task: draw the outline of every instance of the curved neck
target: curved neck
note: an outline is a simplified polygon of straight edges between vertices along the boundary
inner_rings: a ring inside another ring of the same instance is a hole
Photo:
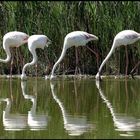
[[[6,108],[3,115],[5,115],[2,117],[7,117],[5,116],[9,115],[11,107],[11,103],[10,99],[7,99],[6,101],[7,103]]]
[[[100,66],[99,70],[98,71],[99,75],[101,72],[103,67],[111,56],[115,49],[115,45],[114,42],[110,51],[106,57],[103,61],[101,65]]]
[[[33,116],[36,112],[36,108],[37,104],[35,96],[34,98],[33,96],[31,100],[32,102],[32,107],[30,111],[30,112]]]
[[[37,61],[37,57],[35,49],[31,51],[29,52],[31,52],[33,56],[33,60],[29,63],[26,63],[23,68],[22,70],[22,74],[25,74],[25,71],[28,66],[34,65]]]
[[[57,66],[62,60],[64,57],[66,53],[67,48],[64,44],[63,49],[61,55],[55,64],[54,64],[51,74],[54,75],[54,72]]]
[[[10,61],[11,57],[11,55],[10,51],[9,46],[4,43],[3,42],[3,47],[6,53],[7,57],[6,59],[0,59],[0,62],[6,63]]]
[[[62,113],[64,124],[67,124],[66,112],[64,108],[64,106],[62,102],[60,100],[55,94],[56,94],[54,88],[54,84],[50,83],[52,94],[52,95],[54,99],[58,104],[62,112]]]
[[[25,81],[21,81],[21,85],[22,93],[25,99],[26,94],[26,90],[25,92],[26,88],[26,82]]]
[[[96,82],[96,85],[99,91],[101,97],[106,104],[107,108],[109,109],[112,116],[114,122],[116,122],[116,118],[114,109],[110,102],[109,101],[104,94],[100,86],[100,82]]]

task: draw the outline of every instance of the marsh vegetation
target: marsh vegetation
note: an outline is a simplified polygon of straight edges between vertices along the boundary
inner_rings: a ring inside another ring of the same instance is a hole
[[[0,16],[1,20],[0,25],[0,44],[2,47],[2,38],[4,34],[8,32],[13,30],[17,30],[25,32],[30,35],[37,34],[45,34],[52,40],[52,44],[44,50],[37,50],[38,58],[38,62],[36,67],[34,66],[28,69],[27,73],[31,75],[37,75],[41,76],[45,74],[49,74],[52,69],[53,64],[57,61],[61,53],[63,45],[64,38],[69,32],[77,30],[82,30],[96,35],[99,37],[99,41],[95,42],[89,42],[86,47],[71,48],[67,51],[67,55],[60,65],[56,73],[60,74],[74,74],[77,69],[77,73],[84,74],[88,74],[95,75],[97,72],[99,66],[108,53],[111,47],[114,38],[117,33],[123,30],[128,29],[134,30],[140,33],[140,28],[139,24],[140,16],[139,12],[140,10],[140,1],[133,1],[91,1],[51,1],[0,1]],[[126,50],[128,53],[129,59],[128,72],[130,72],[138,62],[140,57],[140,43],[138,42],[128,47],[119,47],[115,52],[109,61],[104,68],[102,72],[109,74],[125,74],[126,64]],[[17,48],[12,49],[13,57],[12,62],[12,74],[20,74],[24,64],[32,60],[32,57],[30,53],[27,48],[27,45]],[[7,65],[0,63],[0,74],[9,74],[10,70],[11,64]],[[5,52],[1,46],[0,53],[0,57],[5,57]],[[138,67],[135,72],[136,74],[140,74],[140,68]]]

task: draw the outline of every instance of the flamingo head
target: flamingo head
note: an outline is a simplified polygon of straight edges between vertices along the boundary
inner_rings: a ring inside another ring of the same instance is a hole
[[[92,40],[95,41],[100,39],[96,36],[92,34],[85,34],[86,40],[90,41]]]

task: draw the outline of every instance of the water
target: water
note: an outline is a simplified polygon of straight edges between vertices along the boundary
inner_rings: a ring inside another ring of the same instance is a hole
[[[108,139],[115,139],[130,138],[128,139],[140,138],[140,85],[140,79],[136,79],[134,80],[130,79],[126,80],[122,79],[105,79],[100,83],[96,82],[94,78],[88,79],[61,79],[51,82],[42,78],[30,78],[26,81],[22,82],[19,78],[13,79],[0,78],[0,138],[7,139],[35,139],[39,138],[46,139],[56,139],[54,138],[63,139],[97,139],[101,138]]]

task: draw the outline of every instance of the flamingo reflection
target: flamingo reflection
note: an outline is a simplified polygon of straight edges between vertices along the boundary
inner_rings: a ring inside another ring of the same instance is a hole
[[[140,124],[139,120],[132,116],[126,116],[126,114],[123,114],[115,113],[115,111],[113,107],[109,101],[104,94],[100,86],[100,81],[96,80],[96,85],[99,91],[99,93],[104,102],[109,110],[112,116],[112,117],[114,124],[114,126],[117,128],[114,130],[122,132],[126,132],[126,134],[119,134],[122,136],[133,136],[133,131],[139,131],[140,129]]]
[[[37,101],[37,100],[36,96],[26,94],[26,85],[27,81],[21,81],[21,83],[22,93],[25,99],[29,99],[32,103],[32,108],[31,108],[29,112],[28,110],[28,124],[31,130],[42,130],[46,129],[47,123],[48,123],[47,120],[47,116],[43,114],[40,114],[42,115],[36,113]]]
[[[55,87],[55,81],[52,82],[51,80],[50,84],[53,98],[59,106],[61,110],[63,118],[64,125],[64,129],[68,132],[69,135],[76,136],[82,135],[84,133],[93,129],[95,129],[95,126],[91,124],[88,124],[86,116],[82,116],[78,115],[79,116],[73,116],[67,113],[63,104],[57,96],[56,94]]]
[[[23,130],[27,128],[27,116],[20,114],[13,114],[9,112],[11,112],[11,108],[12,102],[10,98],[2,98],[1,97],[0,102],[2,101],[6,102],[6,107],[4,111],[3,112],[3,122],[4,130],[11,131],[16,131]]]

